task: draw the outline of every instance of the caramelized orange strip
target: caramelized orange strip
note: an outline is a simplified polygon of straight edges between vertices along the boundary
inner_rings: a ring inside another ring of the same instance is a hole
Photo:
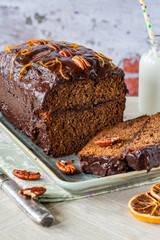
[[[76,44],[68,45],[63,42],[67,47],[73,48],[73,50],[78,51],[84,53],[86,52],[79,50],[75,49],[79,47],[84,47],[84,46]],[[61,42],[62,42],[62,41],[61,40]]]
[[[26,42],[22,44],[13,46],[11,47],[8,45],[6,45],[6,48],[8,52],[12,52],[11,48],[12,49],[13,48],[17,48],[22,46],[28,43],[29,47],[32,48],[33,51],[33,49],[30,44],[35,41],[41,41],[48,42],[52,42],[53,40],[37,39],[32,39],[34,40],[29,40]],[[26,54],[28,54],[27,51]]]
[[[25,49],[21,50],[21,54],[24,55],[30,54],[32,52],[33,48],[33,46],[32,48],[29,44],[30,49],[31,48],[30,52],[28,49]]]
[[[94,55],[97,56],[102,62],[103,67],[105,64],[105,63],[104,59],[100,56],[99,55],[99,54],[93,51]]]
[[[36,41],[41,41],[48,42],[52,42],[54,40],[50,40],[40,39],[31,39],[33,40],[28,40],[28,44],[33,42]]]
[[[27,64],[23,66],[19,73],[20,79],[25,69],[29,66],[30,66],[33,61],[41,57],[48,55],[51,51],[50,49],[50,51],[41,55],[36,57],[33,59]]]
[[[27,67],[31,65],[31,62],[29,62],[29,63],[24,65],[20,71],[19,73],[20,79],[24,71]]]
[[[37,47],[40,45],[40,41],[39,43],[37,42],[38,43],[34,42],[33,42],[29,44],[32,45],[33,45]]]
[[[60,65],[60,69],[59,70],[60,74],[64,77],[62,78],[69,80],[69,77],[67,77],[63,74],[62,69],[62,65],[61,61],[58,60],[58,58],[56,58],[58,64],[59,62]]]
[[[6,44],[6,48],[8,52],[13,52],[8,44],[7,46]]]
[[[44,63],[41,61],[39,61],[43,67],[51,67],[55,65],[57,63],[52,61],[51,61]]]
[[[113,66],[112,61],[113,60],[109,58],[100,53],[97,53],[93,51],[94,55],[98,57],[102,62],[103,67],[105,63],[105,62],[103,58],[107,59],[108,60],[109,60],[111,66],[114,70],[116,67],[117,66]]]
[[[14,57],[12,61],[10,73],[10,80],[12,76],[12,72],[15,59],[19,54],[26,55],[30,53],[33,49],[32,46],[30,52],[28,49],[24,49],[18,52]],[[25,66],[26,66],[26,65],[25,64]]]
[[[39,61],[43,67],[51,67],[57,64],[58,62],[60,65],[59,71],[60,73],[63,77],[65,79],[69,80],[69,78],[64,75],[62,71],[62,65],[61,60],[60,62],[56,56],[54,63],[53,61],[51,61],[44,63],[41,61]]]
[[[112,69],[115,69],[116,67],[117,66],[113,66]]]
[[[11,79],[13,67],[15,59],[19,54],[25,55],[30,53],[31,52],[33,48],[32,48],[30,52],[28,49],[24,49],[18,52],[14,57],[12,61],[10,73],[10,79]],[[25,66],[26,66],[26,65],[25,64]]]
[[[76,48],[80,46],[77,44],[73,44],[69,45],[65,44],[66,46],[72,48]]]
[[[30,44],[29,44],[28,46],[31,50],[32,52],[33,48]]]
[[[10,48],[17,48],[21,47],[26,44],[28,43],[26,41],[25,43],[18,45],[13,46]]]
[[[110,64],[113,70],[114,69],[117,67],[113,65],[111,61]]]
[[[111,61],[113,60],[109,58],[100,53],[97,54],[100,56],[100,57],[108,59],[110,61]]]
[[[80,50],[74,49],[77,53],[78,50],[78,52],[85,53],[85,52]]]

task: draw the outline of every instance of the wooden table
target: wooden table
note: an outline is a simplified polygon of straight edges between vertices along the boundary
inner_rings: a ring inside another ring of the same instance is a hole
[[[48,229],[37,225],[30,220],[8,197],[1,189],[0,192],[0,240],[49,240],[53,239],[60,240],[78,240],[90,240],[88,239],[99,240],[103,239],[112,240],[144,240],[160,240],[160,226],[155,224],[151,224],[139,221],[132,216],[127,206],[128,201],[132,196],[149,190],[150,185],[126,190],[120,191],[89,198],[67,202],[45,204],[56,218],[56,223]],[[138,99],[135,97],[128,97],[126,111],[128,116],[132,118],[134,112],[138,115],[137,105]]]

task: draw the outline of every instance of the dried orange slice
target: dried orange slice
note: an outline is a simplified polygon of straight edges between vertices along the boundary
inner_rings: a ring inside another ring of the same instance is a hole
[[[157,184],[152,185],[150,189],[150,191],[151,195],[159,201],[160,201],[160,183],[155,183]]]
[[[128,206],[133,216],[142,221],[160,224],[160,202],[155,199],[150,193],[142,193],[140,194],[135,196],[130,199],[128,203]]]

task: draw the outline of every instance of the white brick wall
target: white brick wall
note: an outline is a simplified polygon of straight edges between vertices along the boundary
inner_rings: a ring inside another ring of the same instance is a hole
[[[0,49],[4,49],[6,44],[10,45],[28,40],[28,39],[41,38],[70,41],[85,45],[103,53],[113,59],[114,63],[118,64],[123,58],[142,53],[146,49],[147,45],[146,40],[147,36],[147,32],[140,5],[138,0],[57,0],[0,0]],[[160,34],[160,0],[148,1],[149,10],[154,26],[155,32]]]

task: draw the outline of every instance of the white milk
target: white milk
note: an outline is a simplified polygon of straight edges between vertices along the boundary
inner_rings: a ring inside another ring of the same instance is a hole
[[[152,49],[146,53],[143,54],[140,60],[139,71],[139,103],[138,101],[139,107],[139,111],[144,114],[153,114],[159,112],[160,112],[160,56],[155,56],[154,57]]]

